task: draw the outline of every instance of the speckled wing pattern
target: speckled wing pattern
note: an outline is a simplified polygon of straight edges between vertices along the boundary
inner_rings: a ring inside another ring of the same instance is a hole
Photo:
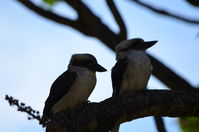
[[[118,95],[119,94],[119,90],[122,82],[123,76],[124,73],[127,66],[127,58],[123,58],[125,59],[118,60],[115,65],[112,69],[111,78],[112,78],[112,82],[113,92],[112,96]]]
[[[74,72],[68,71],[68,70],[66,71],[57,78],[52,85],[50,91],[50,93],[45,103],[45,106],[43,112],[43,116],[49,116],[50,118],[51,114],[51,111],[50,111],[53,105],[61,99],[68,91],[73,84],[77,76],[78,75]]]

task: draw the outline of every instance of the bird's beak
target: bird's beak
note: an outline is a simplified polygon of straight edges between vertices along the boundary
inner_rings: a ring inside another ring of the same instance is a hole
[[[91,65],[90,64],[89,69],[92,70],[100,72],[103,72],[108,71],[106,69],[97,63]]]
[[[143,43],[145,44],[143,46],[145,47],[143,47],[145,50],[151,47],[159,41],[148,41]]]

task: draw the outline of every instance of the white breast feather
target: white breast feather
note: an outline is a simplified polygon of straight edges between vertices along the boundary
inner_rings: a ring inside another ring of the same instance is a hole
[[[145,89],[147,85],[149,78],[151,74],[152,68],[151,63],[148,57],[144,51],[134,50],[130,51],[129,50],[127,57],[128,55],[128,63],[127,68],[123,76],[122,85],[121,83],[120,93],[129,92],[136,90],[138,90]]]
[[[69,108],[73,108],[73,107],[78,105],[87,101],[88,98],[92,92],[95,86],[96,82],[96,77],[94,72],[86,71],[79,71],[77,74],[77,78],[75,82],[71,88],[69,90],[66,95],[55,104],[52,109],[52,112],[55,113],[62,110]]]

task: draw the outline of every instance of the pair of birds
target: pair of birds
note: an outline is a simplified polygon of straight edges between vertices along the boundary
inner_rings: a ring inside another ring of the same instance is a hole
[[[42,121],[48,121],[54,114],[58,112],[66,109],[73,108],[87,101],[88,98],[92,92],[95,86],[96,82],[96,71],[101,72],[105,72],[106,70],[105,68],[98,64],[96,59],[93,55],[89,54],[74,54],[72,57],[68,66],[68,70],[58,77],[51,86],[50,93],[45,103],[45,108],[44,106]],[[121,42],[115,47],[116,51],[116,59],[117,61],[115,65],[112,69],[112,74],[111,74],[113,90],[113,96],[120,94],[123,94],[135,91],[136,90],[140,90],[145,89],[152,71],[152,66],[150,61],[145,52],[146,49],[154,45],[158,41],[151,41],[145,42],[143,39],[137,38],[133,39],[127,40]],[[114,129],[120,129],[117,127]]]

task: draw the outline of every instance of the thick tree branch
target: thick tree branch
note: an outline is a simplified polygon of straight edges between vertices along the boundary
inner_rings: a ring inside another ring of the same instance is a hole
[[[106,0],[106,2],[108,6],[114,17],[114,18],[116,21],[119,27],[120,31],[119,30],[119,35],[121,38],[121,40],[126,40],[127,38],[127,32],[125,24],[116,6],[113,0]]]
[[[99,103],[88,103],[73,109],[60,112],[55,115],[53,120],[47,127],[47,132],[60,132],[64,131],[71,132],[106,132],[111,129],[116,121],[120,121],[121,123],[133,120],[139,118],[155,115],[153,116],[183,117],[189,116],[199,116],[199,90],[181,90],[177,91],[171,90],[144,90],[146,91],[141,91],[129,94],[130,95],[121,95],[114,97],[108,99]]]
[[[79,31],[85,34],[85,35],[92,36],[97,38],[103,42],[108,42],[110,37],[113,38],[113,41],[116,42],[120,40],[120,39],[117,34],[116,34],[106,25],[101,21],[101,19],[92,12],[87,5],[84,4],[83,1],[79,0],[74,1],[72,0],[63,0],[73,8],[75,9],[78,15],[78,19],[79,25],[81,28]]]
[[[104,24],[101,21],[97,16],[92,13],[92,12],[82,1],[78,0],[75,1],[71,0],[65,0],[65,2],[72,6],[78,13],[79,17],[77,21],[72,21],[48,11],[46,11],[35,5],[28,0],[17,0],[22,4],[38,14],[44,17],[67,26],[70,26],[77,30],[86,35],[95,37],[102,41],[107,46],[114,51],[114,47],[120,42],[122,41],[122,39],[112,31]],[[149,56],[153,65],[153,75],[156,77],[167,86],[172,89],[191,89],[193,88],[188,82],[178,75],[165,65],[155,58],[150,55]]]
[[[199,1],[197,0],[186,0],[187,2],[194,6],[198,7],[199,5]]]
[[[99,27],[101,27],[102,23],[100,19],[101,18],[99,18],[94,14],[93,13],[83,2],[84,1],[79,0],[73,1],[75,0],[64,0],[64,2],[68,4],[76,11],[78,15],[78,19],[79,25],[81,28],[80,30],[85,34],[91,36],[99,36],[99,29],[100,31]]]
[[[182,16],[177,15],[175,14],[162,9],[159,9],[150,5],[140,1],[141,0],[130,0],[150,10],[161,15],[170,16],[168,17],[174,18],[178,20],[182,20],[181,21],[193,24],[199,24],[199,20],[193,20],[186,18]]]

